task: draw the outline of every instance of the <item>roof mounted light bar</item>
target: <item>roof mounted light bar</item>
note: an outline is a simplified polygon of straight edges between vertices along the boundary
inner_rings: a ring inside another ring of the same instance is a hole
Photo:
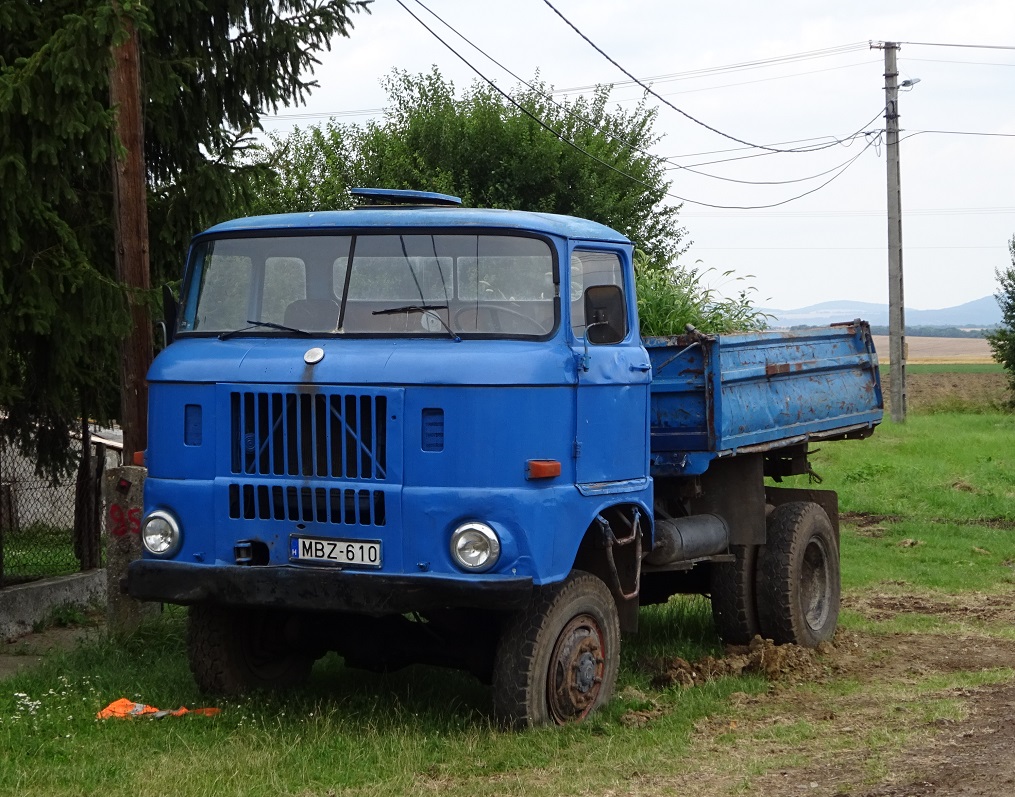
[[[462,206],[462,200],[458,197],[439,193],[410,190],[374,188],[351,188],[350,192],[352,196],[360,200],[365,200],[366,204],[361,207],[371,207],[379,205],[445,206]]]

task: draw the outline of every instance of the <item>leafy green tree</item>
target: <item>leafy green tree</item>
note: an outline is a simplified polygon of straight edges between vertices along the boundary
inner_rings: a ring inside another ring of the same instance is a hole
[[[996,273],[1000,288],[996,297],[1002,311],[1002,324],[994,331],[986,335],[995,360],[1002,365],[1007,372],[1012,397],[1009,402],[1015,407],[1015,235],[1009,242],[1009,250],[1011,258],[1011,265],[1003,269],[997,268]]]
[[[640,104],[630,111],[608,108],[609,87],[599,88],[593,95],[557,103],[548,98],[552,89],[541,83],[521,87],[511,95],[513,102],[486,84],[475,83],[461,95],[437,70],[415,76],[397,69],[384,82],[389,102],[383,119],[359,127],[330,124],[275,139],[264,156],[273,173],[259,184],[252,212],[282,212],[347,207],[349,187],[358,185],[433,190],[461,196],[467,206],[496,207],[567,214],[593,219],[625,233],[648,253],[653,266],[666,265],[686,249],[685,231],[678,223],[679,206],[666,204],[665,161],[647,152],[660,138],[652,130],[657,111]]]
[[[80,417],[108,422],[118,412],[117,343],[129,330],[124,291],[115,281],[110,164],[115,109],[109,107],[110,48],[124,37],[127,20],[141,33],[152,283],[176,277],[192,232],[234,213],[253,183],[235,177],[252,166],[238,163],[263,110],[302,101],[314,84],[307,75],[335,35],[348,35],[352,13],[365,5],[357,0],[162,0],[156,5],[147,0],[0,0],[0,342],[0,436],[17,443],[52,474],[69,466],[68,437]]]

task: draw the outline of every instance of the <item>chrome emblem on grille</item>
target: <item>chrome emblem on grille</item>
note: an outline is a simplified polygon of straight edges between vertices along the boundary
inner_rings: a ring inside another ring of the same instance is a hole
[[[317,347],[315,347],[308,350],[304,355],[304,360],[306,364],[311,365],[317,364],[324,358],[325,354],[324,349]]]

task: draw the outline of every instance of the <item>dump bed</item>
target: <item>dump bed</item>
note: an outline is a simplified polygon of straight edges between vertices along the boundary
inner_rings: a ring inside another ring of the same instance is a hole
[[[815,439],[867,436],[882,419],[883,401],[877,359],[868,323],[859,320],[822,328],[793,331],[769,331],[713,336],[698,334],[645,340],[653,371],[651,406],[651,461],[653,476],[702,474],[715,457],[772,449]]]

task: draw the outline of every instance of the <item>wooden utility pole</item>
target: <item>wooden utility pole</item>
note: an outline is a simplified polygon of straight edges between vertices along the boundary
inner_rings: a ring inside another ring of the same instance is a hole
[[[117,280],[125,287],[133,328],[121,345],[120,381],[121,393],[121,421],[125,458],[130,463],[133,452],[147,448],[147,393],[146,374],[153,356],[150,310],[143,300],[150,287],[143,120],[140,84],[140,54],[139,37],[132,20],[123,14],[119,3],[114,0],[113,8],[119,14],[127,35],[122,44],[112,46],[112,63],[110,71],[110,102],[117,110],[115,133],[119,146],[114,141],[113,172],[115,251]]]
[[[900,44],[893,42],[885,42],[880,45],[884,50],[885,62],[887,195],[888,231],[889,310],[889,342],[891,417],[894,422],[903,423],[906,418],[907,405],[905,360],[906,356],[902,235],[901,190],[898,137],[899,131],[897,52]]]

